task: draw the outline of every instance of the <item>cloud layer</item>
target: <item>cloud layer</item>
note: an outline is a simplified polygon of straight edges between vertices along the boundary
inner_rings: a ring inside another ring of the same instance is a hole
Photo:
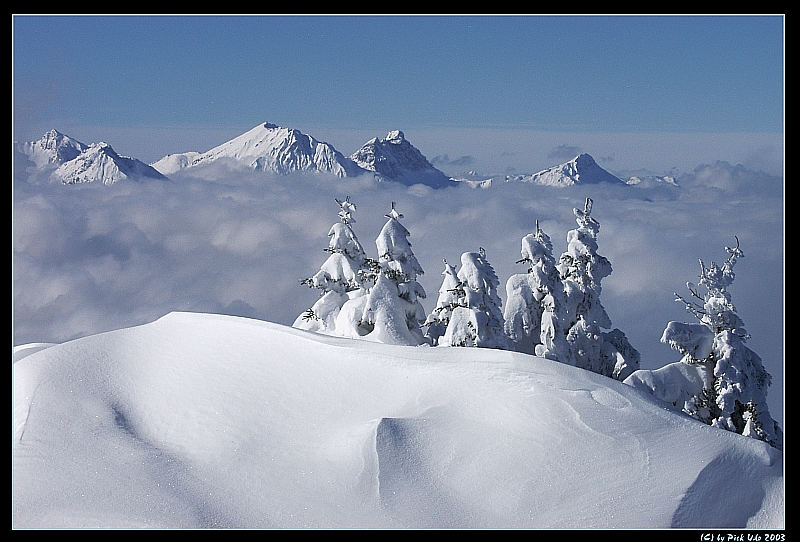
[[[642,367],[655,368],[680,357],[658,341],[668,320],[691,320],[672,292],[685,293],[684,282],[698,278],[698,259],[721,261],[727,256],[724,249],[738,234],[745,256],[737,266],[732,298],[752,337],[748,345],[760,355],[774,379],[769,403],[774,417],[782,422],[783,354],[783,205],[782,180],[722,162],[697,168],[694,173],[678,179],[681,187],[638,188],[605,186],[554,188],[522,184],[500,184],[484,190],[461,187],[435,190],[419,185],[408,187],[369,180],[298,176],[274,177],[219,165],[174,177],[170,181],[126,182],[111,186],[64,186],[15,180],[13,208],[13,329],[15,345],[33,342],[60,342],[94,333],[146,323],[174,310],[235,314],[289,325],[316,300],[317,292],[299,284],[299,280],[315,273],[326,257],[327,233],[339,210],[333,198],[349,195],[358,207],[354,230],[370,255],[376,251],[374,242],[392,201],[403,214],[413,248],[426,273],[419,280],[428,293],[424,308],[432,309],[441,280],[442,258],[457,263],[462,252],[484,248],[503,285],[511,274],[526,271],[518,261],[521,238],[539,224],[552,239],[556,257],[565,250],[566,231],[575,227],[572,207],[581,207],[587,195],[595,200],[593,215],[600,223],[599,250],[613,265],[613,274],[604,281],[602,299],[615,327],[621,328],[643,356]]]

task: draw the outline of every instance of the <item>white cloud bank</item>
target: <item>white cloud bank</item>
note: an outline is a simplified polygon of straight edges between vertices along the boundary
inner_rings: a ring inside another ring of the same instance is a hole
[[[672,293],[685,293],[684,282],[698,278],[698,259],[722,261],[737,234],[745,257],[737,266],[732,300],[752,337],[748,345],[761,356],[774,381],[769,396],[773,418],[783,424],[783,200],[781,179],[718,162],[678,179],[681,188],[591,187],[553,188],[523,184],[496,185],[489,189],[408,187],[366,180],[292,176],[274,177],[215,166],[163,182],[122,183],[112,186],[69,186],[14,183],[12,232],[13,344],[59,341],[149,322],[171,311],[191,311],[240,315],[288,325],[315,300],[317,292],[299,285],[299,280],[315,273],[326,257],[327,231],[337,219],[334,198],[349,195],[358,207],[354,229],[365,249],[374,256],[374,242],[392,200],[403,214],[413,248],[426,273],[419,280],[430,296],[422,304],[430,311],[439,286],[442,257],[457,263],[462,252],[484,248],[504,287],[508,276],[525,270],[518,263],[521,238],[534,229],[536,219],[553,241],[556,256],[564,251],[566,232],[576,226],[571,208],[581,206],[587,195],[595,200],[593,215],[600,221],[599,253],[610,259],[614,273],[603,282],[602,299],[615,327],[622,329],[642,355],[642,368],[656,368],[680,357],[658,341],[668,320],[691,321]]]

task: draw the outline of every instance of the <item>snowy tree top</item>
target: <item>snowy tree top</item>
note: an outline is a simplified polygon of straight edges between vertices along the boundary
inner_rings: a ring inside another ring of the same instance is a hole
[[[700,322],[706,325],[716,333],[726,329],[743,338],[747,338],[747,334],[731,300],[731,296],[727,289],[732,283],[735,277],[733,269],[738,259],[744,255],[739,246],[739,239],[735,236],[737,243],[736,248],[724,247],[729,256],[721,267],[712,261],[710,266],[706,266],[703,261],[699,260],[701,271],[699,278],[699,285],[705,288],[706,292],[701,296],[698,286],[688,281],[686,285],[694,299],[688,300],[676,293],[676,300],[684,303],[687,311],[692,313]]]
[[[446,258],[443,258],[444,269],[441,274],[444,276],[456,276],[456,266],[452,265],[447,262]]]
[[[356,205],[350,201],[350,197],[351,196],[347,195],[344,201],[335,198],[335,200],[340,207],[338,215],[344,224],[354,223],[356,221],[352,216],[356,209]]]
[[[397,220],[404,217],[405,216],[401,214],[396,210],[395,206],[395,202],[391,202],[391,208],[390,212],[384,215],[387,218]]]
[[[499,284],[499,280],[493,268],[486,258],[486,254],[484,249],[480,247],[479,252],[466,252],[461,255],[461,268],[458,272],[457,277],[470,288],[477,291],[483,291],[491,295],[495,294]]]
[[[536,220],[536,233],[530,233],[523,237],[521,244],[522,244],[521,252],[522,258],[518,263],[527,262],[534,264],[542,260],[553,261],[552,250],[552,243],[549,237],[544,231],[540,229],[538,220]]]
[[[599,229],[599,223],[597,220],[590,216],[593,204],[593,200],[591,198],[587,197],[585,202],[584,209],[573,208],[573,212],[576,218],[576,221],[580,229],[587,229],[594,233],[595,236]]]
[[[418,275],[425,274],[412,250],[411,244],[408,240],[409,232],[398,220],[403,217],[396,209],[393,201],[390,213],[385,215],[388,219],[382,228],[376,240],[376,246],[381,267],[388,268],[401,275],[400,281],[415,280]]]

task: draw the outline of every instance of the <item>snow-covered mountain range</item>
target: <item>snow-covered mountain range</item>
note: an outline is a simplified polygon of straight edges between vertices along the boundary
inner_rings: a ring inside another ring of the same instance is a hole
[[[39,169],[58,168],[53,177],[66,184],[90,182],[112,184],[126,178],[156,177],[161,178],[186,170],[223,162],[271,174],[320,173],[342,178],[369,175],[380,181],[396,182],[405,185],[422,184],[436,189],[461,184],[487,188],[497,182],[517,182],[560,187],[603,183],[638,186],[645,180],[638,177],[624,181],[601,167],[589,154],[583,153],[569,161],[532,174],[484,176],[475,173],[453,178],[438,169],[398,130],[391,131],[383,138],[374,137],[348,157],[330,145],[296,129],[263,122],[244,133],[205,152],[191,151],[166,155],[148,166],[133,158],[119,156],[105,143],[91,147],[53,129],[37,141],[20,145],[19,150]],[[672,177],[646,179],[645,185],[660,184],[678,186]]]
[[[13,365],[12,526],[18,528],[360,528],[783,529],[785,524],[783,453],[763,442],[703,424],[627,384],[542,357],[484,348],[414,348],[322,335],[267,322],[232,316],[177,312],[147,324],[94,335],[56,345],[20,346]]]
[[[18,145],[16,150],[34,165],[35,171],[46,174],[50,179],[63,184],[72,184],[93,183],[109,185],[125,180],[156,179],[165,180],[165,176],[147,164],[135,158],[119,155],[108,143],[102,142],[87,145],[56,130],[50,130],[39,140]]]

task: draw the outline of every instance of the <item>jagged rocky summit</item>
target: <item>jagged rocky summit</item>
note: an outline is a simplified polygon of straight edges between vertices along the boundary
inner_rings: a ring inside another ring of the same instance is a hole
[[[420,151],[409,142],[401,130],[392,130],[382,139],[374,138],[365,143],[362,147],[351,155],[351,159],[360,167],[366,170],[372,171],[386,178],[406,185],[423,184],[436,188],[451,186],[451,178],[433,166]]]

